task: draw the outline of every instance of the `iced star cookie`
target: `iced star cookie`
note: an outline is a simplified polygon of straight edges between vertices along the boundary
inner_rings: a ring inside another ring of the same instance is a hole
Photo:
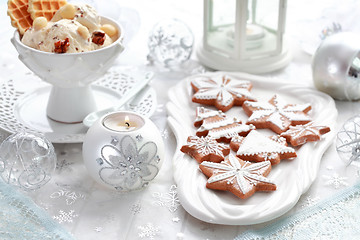
[[[311,105],[307,104],[287,104],[279,95],[275,95],[267,102],[254,102],[246,101],[242,106],[244,110],[249,117],[247,123],[255,125],[256,128],[268,128],[279,134],[288,130],[290,125],[296,125],[305,124],[311,121],[311,118],[307,114],[311,109]]]
[[[242,80],[232,77],[224,75],[218,75],[214,77],[210,77],[204,76],[199,75],[194,77],[191,81],[191,85],[195,92],[192,98],[192,101],[197,103],[209,105],[213,105],[220,110],[224,112],[228,111],[234,105],[238,106],[242,105],[244,101],[255,101],[255,99],[250,92],[252,85],[250,81]]]
[[[306,143],[307,142],[312,142],[317,141],[321,139],[321,135],[328,133],[330,130],[330,128],[326,126],[315,126],[314,127],[313,122],[311,122],[304,125],[300,125],[292,126],[285,132],[280,135],[285,138],[291,145],[296,146],[302,145]]]
[[[265,136],[257,131],[252,131],[245,137],[240,137],[238,136],[231,139],[230,146],[231,149],[236,152],[236,156],[242,159],[249,161],[255,162],[270,161],[272,165],[280,163],[280,160],[285,159],[293,158],[297,156],[295,150],[287,145],[285,138],[278,136],[273,136],[269,137]]]
[[[256,128],[252,125],[243,124],[242,121],[236,118],[232,117],[228,117],[221,111],[216,111],[204,108],[205,107],[197,107],[197,116],[194,125],[197,126],[201,124],[196,133],[197,136],[210,136],[214,138],[219,142],[224,142],[229,143],[232,137],[237,136],[245,136],[252,130]]]
[[[182,146],[181,151],[193,157],[196,161],[200,163],[204,161],[219,162],[223,161],[225,156],[229,154],[230,148],[226,145],[222,143],[218,143],[215,139],[209,136],[204,137],[190,136],[187,140],[187,145]]]
[[[207,162],[205,161],[199,165],[200,170],[209,178],[206,185],[207,188],[232,192],[233,194],[242,199],[246,199],[255,193],[255,191],[272,191],[276,190],[276,185],[266,177],[271,170],[271,163],[268,161],[257,163],[251,163],[247,161],[244,161],[231,154],[220,163]]]

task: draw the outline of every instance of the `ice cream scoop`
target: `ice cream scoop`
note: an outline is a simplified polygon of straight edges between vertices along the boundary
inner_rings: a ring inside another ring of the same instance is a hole
[[[107,24],[104,28],[101,23],[101,19],[94,8],[88,5],[80,5],[66,4],[55,13],[51,21],[47,22],[46,18],[42,17],[34,19],[33,26],[25,32],[22,38],[22,42],[26,45],[41,51],[60,53],[73,53],[86,52],[103,48],[112,44],[116,37],[115,26]],[[106,33],[111,33],[111,37]],[[110,28],[114,31],[109,31]]]

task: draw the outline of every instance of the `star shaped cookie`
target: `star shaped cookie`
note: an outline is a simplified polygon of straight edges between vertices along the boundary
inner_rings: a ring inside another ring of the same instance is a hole
[[[229,191],[241,199],[246,199],[255,193],[255,191],[272,191],[276,190],[276,185],[266,177],[271,172],[271,163],[268,161],[257,163],[251,163],[247,161],[243,161],[232,154],[230,154],[220,163],[216,163],[204,161],[199,166],[200,170],[209,178],[207,181],[206,187],[210,189]]]
[[[231,139],[230,145],[231,149],[236,152],[236,156],[242,159],[255,162],[270,161],[272,165],[280,163],[280,160],[285,159],[293,158],[297,156],[295,150],[287,145],[285,138],[278,136],[274,136],[268,137],[262,134],[257,131],[251,131],[246,137],[242,137],[238,136]]]
[[[204,161],[219,162],[223,161],[225,156],[229,154],[230,150],[230,148],[226,145],[222,143],[218,143],[215,139],[209,136],[204,137],[190,136],[187,140],[187,145],[182,146],[181,151],[189,155],[195,159],[200,163]]]
[[[313,122],[311,122],[304,125],[300,125],[292,126],[285,132],[280,135],[285,138],[291,145],[296,146],[302,145],[306,143],[307,142],[312,142],[317,141],[321,139],[321,135],[328,133],[330,130],[330,128],[326,126],[315,126],[314,127]]]
[[[242,106],[244,110],[249,117],[247,123],[255,125],[256,128],[268,128],[279,134],[289,129],[289,125],[296,125],[305,124],[311,121],[311,118],[307,114],[311,109],[311,105],[307,104],[287,104],[279,95],[275,95],[267,102],[254,102],[246,101]]]
[[[225,112],[232,108],[234,105],[238,106],[242,105],[244,101],[255,101],[255,99],[250,92],[252,85],[250,81],[242,80],[232,77],[224,75],[218,75],[214,77],[200,76],[194,77],[191,81],[191,85],[195,92],[192,98],[193,102],[199,103],[207,105],[213,105],[220,110]]]
[[[204,108],[205,107],[197,107],[197,116],[194,125],[197,126],[201,124],[196,133],[197,136],[210,136],[214,138],[219,142],[224,142],[229,143],[232,137],[237,136],[246,136],[249,132],[256,128],[251,124],[247,125],[247,124],[242,123],[242,121],[234,117],[228,117],[221,111],[216,111]]]

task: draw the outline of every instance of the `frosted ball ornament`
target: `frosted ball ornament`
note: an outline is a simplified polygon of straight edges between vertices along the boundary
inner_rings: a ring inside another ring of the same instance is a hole
[[[35,190],[40,188],[46,184],[50,179],[55,170],[57,160],[53,145],[44,136],[32,133],[21,132],[10,135],[0,146],[0,175],[4,182],[5,182],[18,187],[24,190]]]
[[[340,158],[348,164],[350,164],[353,162],[360,162],[360,115],[356,115],[345,122],[340,130],[337,135],[336,145],[336,149],[338,154]]]
[[[155,63],[167,68],[176,68],[187,61],[188,61],[191,56],[193,50],[194,38],[193,34],[189,27],[183,22],[177,19],[167,19],[159,22],[155,25],[149,35],[148,40],[148,46],[149,50],[148,59],[151,63]]]
[[[104,187],[122,192],[127,192],[141,189],[147,186],[158,174],[164,159],[164,145],[161,134],[155,125],[151,120],[133,112],[125,112],[115,112],[107,114],[95,122],[89,129],[83,143],[83,156],[84,162],[90,176],[97,182]]]
[[[336,34],[326,37],[319,46],[314,55],[312,61],[312,71],[314,84],[317,89],[328,94],[338,100],[360,100],[360,43],[360,35],[358,34],[346,32],[341,32]]]

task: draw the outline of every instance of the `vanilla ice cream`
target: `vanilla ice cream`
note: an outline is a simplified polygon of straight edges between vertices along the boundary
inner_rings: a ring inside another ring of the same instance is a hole
[[[21,41],[28,46],[42,51],[60,53],[73,53],[91,51],[110,45],[113,41],[109,35],[104,31],[102,30],[101,19],[94,8],[88,5],[77,5],[67,4],[58,10],[50,21],[46,23],[43,23],[44,19],[38,27],[34,20],[34,25],[24,33]],[[105,30],[108,28],[102,28]]]

